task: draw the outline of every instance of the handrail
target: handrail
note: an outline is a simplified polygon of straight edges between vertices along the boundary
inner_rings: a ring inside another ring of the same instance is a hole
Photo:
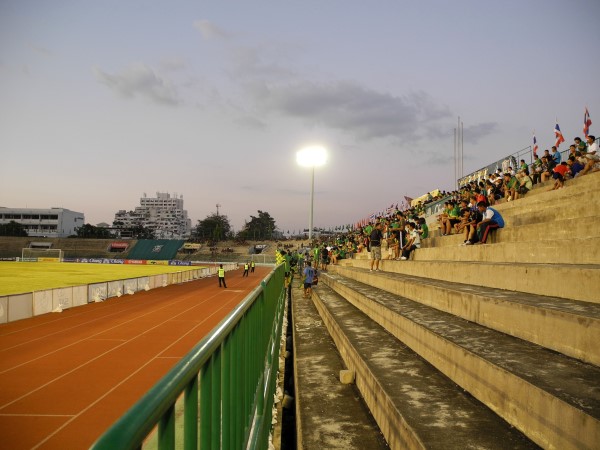
[[[267,361],[278,361],[279,339],[283,314],[283,265],[276,268],[230,313],[101,437],[91,446],[93,450],[140,449],[144,440],[158,424],[159,449],[170,449],[175,447],[174,405],[181,394],[185,393],[184,431],[185,449],[198,449],[198,435],[202,433],[201,440],[212,448],[220,448],[220,434],[227,418],[221,418],[221,407],[229,413],[228,405],[222,405],[221,392],[211,392],[215,382],[221,388],[221,377],[231,382],[231,389],[251,395],[253,401],[246,398],[231,398],[224,385],[222,394],[227,394],[228,401],[243,402],[248,407],[255,407],[258,397],[263,397],[264,411],[254,411],[245,418],[252,420],[272,408],[274,388],[270,393],[265,389],[272,379],[272,367]],[[189,426],[198,427],[198,378],[200,378],[200,430],[189,430]],[[245,429],[242,440],[247,440],[251,430],[251,423],[236,423]],[[249,373],[234,373],[236,363],[240,363]],[[267,343],[260,333],[264,333],[261,327],[270,331]],[[225,346],[233,347],[233,356],[223,351]],[[244,412],[234,411],[235,423]],[[272,321],[273,327],[265,326],[264,319]],[[233,430],[238,436],[237,443],[241,430]],[[214,402],[210,402],[212,396],[218,396]],[[250,349],[259,355],[248,353]],[[243,386],[236,386],[236,380]],[[242,448],[232,445],[228,448]],[[219,417],[209,417],[216,413]]]

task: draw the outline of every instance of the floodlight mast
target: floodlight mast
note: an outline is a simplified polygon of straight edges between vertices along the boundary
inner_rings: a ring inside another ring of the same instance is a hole
[[[302,166],[311,168],[311,190],[309,216],[309,240],[312,241],[314,210],[314,181],[315,167],[324,165],[326,163],[327,155],[325,149],[320,146],[310,146],[312,147],[307,147],[297,152],[297,163]]]

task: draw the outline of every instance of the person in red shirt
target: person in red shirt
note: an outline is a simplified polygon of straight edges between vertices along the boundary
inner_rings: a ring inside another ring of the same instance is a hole
[[[556,190],[562,188],[564,185],[564,180],[565,174],[570,170],[566,162],[562,162],[553,169],[553,175],[552,175],[555,181],[554,187],[550,190]]]

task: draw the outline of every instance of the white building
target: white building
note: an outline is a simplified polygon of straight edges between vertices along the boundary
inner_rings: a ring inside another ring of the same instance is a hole
[[[137,225],[141,225],[154,231],[156,239],[181,239],[188,238],[191,233],[191,219],[189,219],[187,211],[183,209],[183,196],[177,197],[177,193],[173,197],[168,193],[163,193],[157,192],[156,198],[148,198],[145,193],[140,200],[140,206],[135,207],[133,211],[120,210],[115,214],[115,218],[113,224],[116,228],[129,228]]]
[[[84,213],[71,211],[67,209],[61,208],[38,209],[32,208],[10,208],[0,207],[0,224],[7,224],[12,221],[21,224],[30,237],[42,237],[61,238],[70,236],[76,234],[76,229],[84,225]]]

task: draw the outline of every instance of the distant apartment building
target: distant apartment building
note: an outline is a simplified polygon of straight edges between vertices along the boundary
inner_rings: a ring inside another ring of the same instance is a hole
[[[172,196],[168,193],[157,193],[155,198],[146,197],[146,193],[140,200],[140,206],[136,206],[133,211],[119,210],[115,215],[113,224],[114,228],[126,229],[141,225],[154,231],[156,239],[181,239],[188,238],[191,233],[191,219],[189,219],[187,211],[183,209],[183,196]]]
[[[32,208],[12,208],[0,207],[0,224],[7,224],[13,221],[22,225],[30,237],[42,237],[61,238],[70,236],[76,234],[76,229],[84,225],[84,214],[66,209],[62,208],[36,209]]]

